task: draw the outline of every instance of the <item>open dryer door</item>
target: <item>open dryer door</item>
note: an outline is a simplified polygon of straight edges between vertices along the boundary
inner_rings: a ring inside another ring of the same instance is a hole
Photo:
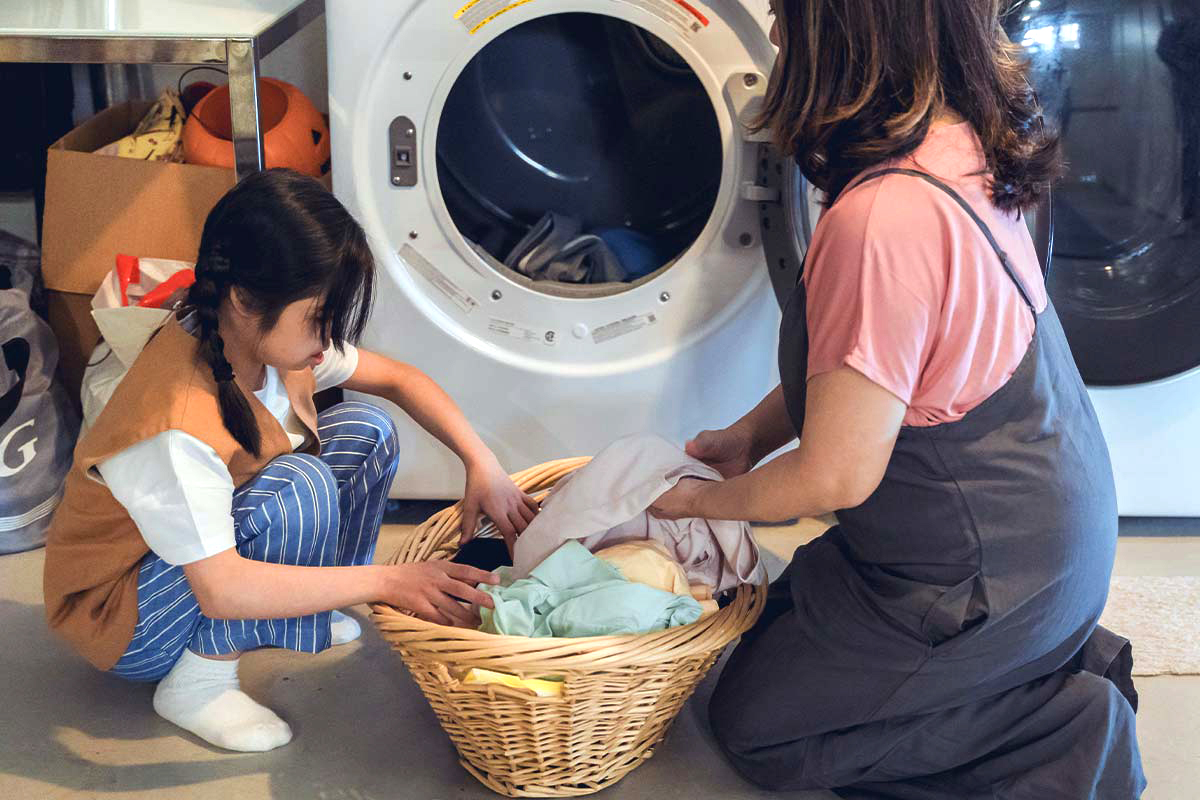
[[[1125,386],[1169,379],[1200,367],[1200,16],[1194,4],[1165,0],[1130,0],[1119,4],[1098,0],[1024,1],[1006,18],[1011,39],[1023,45],[1033,65],[1032,79],[1048,118],[1059,128],[1070,172],[1054,192],[1055,242],[1048,286],[1083,377],[1092,386]]]
[[[590,13],[570,12],[539,17],[507,31],[478,52],[457,77],[442,110],[436,147],[438,183],[453,223],[486,263],[510,281],[546,294],[584,299],[619,293],[646,282],[675,266],[707,225],[717,205],[723,169],[722,135],[712,99],[691,65],[670,44],[628,20]],[[754,180],[742,183],[741,198],[757,206],[759,233],[775,291],[782,304],[794,286],[816,209],[808,204],[807,186],[793,161],[774,155],[764,134],[738,134],[758,144]],[[591,262],[561,266],[556,281],[533,269],[571,238],[592,240],[616,266],[615,274],[588,274]],[[766,83],[752,74],[726,88],[743,121],[752,117]],[[528,240],[550,240],[530,259]],[[754,243],[742,233],[740,244]]]
[[[1200,516],[1200,495],[1194,486],[1200,471],[1200,8],[1189,0],[1021,0],[1005,20],[1011,39],[1023,47],[1032,65],[1032,81],[1048,118],[1059,128],[1069,172],[1053,193],[1054,240],[1048,287],[1108,443],[1116,480],[1119,513],[1125,516]]]
[[[761,193],[759,206],[761,235],[766,265],[778,303],[782,309],[790,297],[800,277],[803,264],[815,225],[821,213],[820,194],[802,174],[794,159],[781,157],[773,147],[763,143],[756,186]]]
[[[764,239],[790,229],[793,169],[771,159],[766,143],[745,133],[774,61],[766,0],[462,0],[328,0],[330,94],[335,191],[368,229],[379,267],[377,303],[362,344],[429,373],[454,399],[506,468],[515,469],[569,455],[594,453],[621,435],[651,430],[680,443],[700,430],[730,423],[750,409],[779,382],[774,358],[780,316],[771,278],[793,285],[801,253],[775,254],[776,274],[764,269]],[[448,450],[395,409],[402,453],[395,493],[407,497],[455,497],[462,490],[461,466]]]

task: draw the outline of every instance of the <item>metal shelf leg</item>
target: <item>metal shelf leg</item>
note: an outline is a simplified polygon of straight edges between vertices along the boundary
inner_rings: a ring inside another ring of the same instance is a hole
[[[257,42],[253,39],[229,39],[228,44],[228,63],[233,143],[236,174],[239,180],[251,173],[264,168],[262,133],[260,124],[258,84],[259,66]]]

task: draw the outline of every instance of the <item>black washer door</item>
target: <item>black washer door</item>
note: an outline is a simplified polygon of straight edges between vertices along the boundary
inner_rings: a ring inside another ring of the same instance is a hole
[[[1049,118],[1061,131],[1070,173],[1053,194],[1055,237],[1049,288],[1084,380],[1093,385],[1135,384],[1169,377],[1200,366],[1200,2],[1183,0],[1024,0],[1005,20],[1011,38],[1023,46],[1033,65],[1033,82]]]

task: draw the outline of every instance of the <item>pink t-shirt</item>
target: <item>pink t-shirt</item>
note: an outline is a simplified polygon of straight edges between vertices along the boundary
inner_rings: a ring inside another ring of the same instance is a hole
[[[846,192],[822,216],[816,228],[806,264],[809,378],[848,365],[908,404],[904,425],[927,426],[958,420],[1008,381],[1028,349],[1034,330],[1033,318],[979,227],[949,195],[918,177],[889,174]],[[879,166],[918,169],[941,179],[962,196],[990,228],[1040,313],[1047,300],[1035,247],[1021,215],[1001,212],[989,202],[985,164],[980,141],[968,123],[934,128],[913,155]]]

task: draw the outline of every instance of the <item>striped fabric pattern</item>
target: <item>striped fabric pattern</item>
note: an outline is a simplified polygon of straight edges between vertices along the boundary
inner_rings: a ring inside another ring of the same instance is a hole
[[[257,477],[235,491],[232,510],[238,552],[244,557],[264,562],[308,566],[350,566],[370,564],[372,560],[388,492],[399,461],[394,423],[386,413],[365,403],[341,403],[318,416],[318,434],[321,443],[320,458],[295,452],[273,460]],[[139,619],[128,649],[111,672],[133,681],[155,681],[166,675],[186,647],[201,655],[222,655],[270,646],[314,653],[330,647],[329,612],[285,619],[251,620],[214,620],[203,616],[181,567],[169,565],[152,552],[143,559],[139,576]]]

